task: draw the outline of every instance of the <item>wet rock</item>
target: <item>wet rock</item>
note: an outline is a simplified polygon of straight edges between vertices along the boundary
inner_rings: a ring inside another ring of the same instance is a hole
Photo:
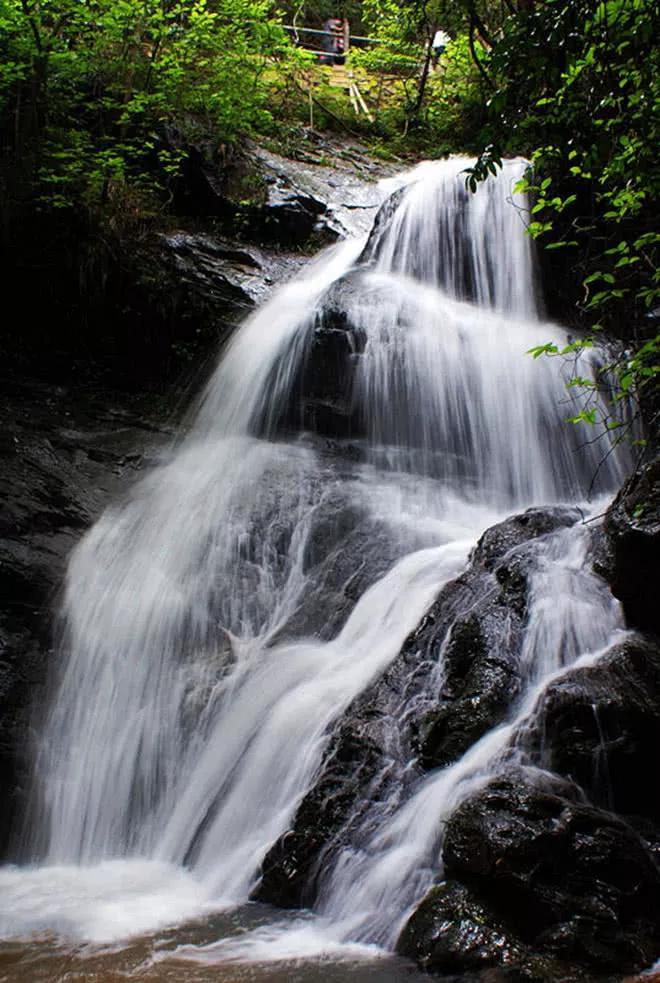
[[[347,839],[346,832],[342,835],[346,822],[350,819],[352,827],[358,825],[368,805],[360,792],[373,786],[373,780],[381,759],[377,736],[370,728],[353,722],[341,728],[334,741],[331,753],[325,758],[322,776],[314,788],[303,800],[297,812],[294,827],[277,840],[263,861],[261,882],[253,897],[286,908],[312,907],[317,897],[327,862]]]
[[[386,171],[358,153],[349,158],[337,158],[336,147],[332,149],[334,167],[323,163],[323,156],[303,155],[305,159],[291,160],[250,143],[245,144],[238,153],[212,140],[201,138],[192,143],[170,129],[169,143],[186,154],[175,196],[175,206],[184,214],[219,219],[226,233],[261,244],[289,248],[310,248],[329,244],[346,235],[348,231],[366,230],[382,199],[374,180]]]
[[[364,350],[365,336],[359,325],[352,323],[346,310],[348,298],[355,287],[353,277],[349,274],[331,286],[323,298],[315,315],[314,327],[307,340],[307,348],[299,371],[291,386],[288,401],[274,427],[277,432],[306,431],[330,438],[347,439],[359,439],[365,435],[365,426],[354,400],[354,390],[357,361]]]
[[[304,366],[293,392],[293,400],[297,407],[295,412],[300,421],[300,428],[330,437],[343,438],[354,438],[362,435],[362,429],[354,411],[353,392],[355,361],[362,346],[360,335],[347,321],[342,312],[326,310],[317,319]]]
[[[565,966],[553,964],[553,960],[532,953],[512,935],[507,925],[494,912],[488,902],[476,896],[462,883],[449,879],[431,890],[406,925],[397,943],[397,952],[415,961],[426,972],[463,980],[469,973],[469,979],[486,983],[530,981],[540,983],[559,978],[566,983],[576,978]]]
[[[191,304],[195,307],[209,308],[226,305],[242,309],[246,312],[268,292],[263,283],[264,269],[267,265],[262,254],[254,248],[247,250],[218,236],[180,231],[161,235],[158,240],[162,259],[177,276],[173,280],[173,287],[178,290],[185,288],[185,294],[180,303],[180,307]]]
[[[419,752],[422,766],[429,769],[444,766],[455,761],[490,728],[501,721],[520,688],[520,680],[516,664],[517,651],[510,650],[501,657],[488,657],[489,645],[498,641],[498,634],[487,637],[481,634],[478,614],[474,617],[458,623],[454,630],[446,654],[449,668],[447,681],[442,690],[439,708],[430,712],[420,725]],[[513,628],[516,634],[516,648],[520,645],[519,624]],[[461,667],[465,667],[465,675],[461,676]]]
[[[402,187],[393,192],[383,203],[378,210],[366,243],[358,262],[365,265],[374,265],[377,261],[381,251],[384,238],[388,232],[394,216],[405,194],[406,188]]]
[[[267,205],[275,210],[275,219],[279,218],[277,209],[288,209],[292,200],[299,199],[308,213],[316,216],[315,224],[307,223],[311,239],[323,243],[330,243],[349,234],[365,233],[369,230],[384,196],[377,183],[380,178],[393,173],[396,169],[381,161],[375,162],[361,146],[345,142],[336,136],[330,141],[317,143],[313,153],[298,152],[296,159],[290,159],[253,144],[248,145],[248,153],[267,188]]]
[[[570,509],[535,509],[505,521],[487,532],[475,548],[469,570],[442,589],[433,605],[386,672],[352,703],[337,726],[315,784],[302,801],[290,830],[274,844],[263,864],[262,880],[255,895],[258,899],[290,908],[313,904],[332,859],[345,843],[360,841],[362,819],[374,801],[395,806],[424,769],[453,761],[487,730],[502,719],[515,696],[519,685],[518,661],[525,608],[526,568],[534,539],[576,521],[577,513]],[[432,683],[440,658],[445,666],[440,694]]]
[[[488,730],[502,720],[520,689],[519,661],[527,606],[528,575],[534,552],[527,544],[562,527],[572,525],[578,517],[574,509],[531,509],[491,528],[484,533],[473,552],[471,569],[440,595],[415,637],[415,644],[422,650],[444,646],[442,684],[435,708],[420,722],[418,742],[421,763],[426,769],[446,765],[454,761]],[[447,614],[442,610],[451,595],[454,620],[446,640]]]
[[[609,813],[580,802],[574,786],[532,779],[529,772],[515,772],[499,777],[461,805],[449,820],[443,852],[449,888],[430,893],[405,928],[398,947],[435,971],[443,971],[449,957],[452,971],[462,964],[460,951],[451,939],[442,938],[455,917],[465,936],[475,935],[467,950],[465,970],[483,958],[485,965],[513,963],[521,971],[541,958],[566,967],[557,973],[549,962],[547,975],[532,975],[531,979],[566,980],[582,973],[585,979],[638,970],[652,963],[660,942],[660,872],[644,841],[623,821]]]
[[[364,512],[344,506],[336,512],[329,511],[327,501],[318,510],[305,554],[305,571],[309,585],[297,611],[285,627],[285,634],[298,637],[313,636],[329,640],[337,635],[360,598],[369,587],[384,575],[400,557],[402,550],[401,544],[394,543],[386,526]],[[328,548],[321,552],[323,543],[328,543]]]
[[[344,845],[357,843],[369,830],[361,831],[361,824],[375,801],[394,809],[419,771],[408,766],[413,753],[411,723],[408,711],[411,701],[418,700],[434,664],[429,660],[420,660],[415,653],[403,652],[376,683],[354,700],[335,729],[316,782],[301,802],[292,826],[273,846],[263,862],[261,882],[253,895],[256,899],[291,908],[311,906],[318,896],[325,874]]]
[[[633,822],[649,820],[656,829],[655,838],[660,837],[660,790],[658,782],[649,779],[656,769],[657,749],[660,745],[660,648],[654,642],[635,637],[616,646],[596,664],[567,672],[547,688],[538,706],[533,726],[532,744],[549,770],[573,779],[583,788],[592,802],[626,816]]]
[[[660,607],[657,599],[660,580],[660,456],[656,456],[653,460],[636,471],[617,496],[607,512],[604,523],[605,547],[599,559],[599,570],[611,584],[614,595],[621,600],[628,625],[660,635]]]
[[[260,154],[247,154],[227,160],[223,159],[225,151],[214,144],[201,142],[196,145],[187,144],[185,148],[187,156],[182,168],[183,176],[178,188],[175,201],[179,208],[187,214],[221,219],[227,232],[240,231],[241,235],[251,241],[290,246],[301,246],[314,238],[318,244],[334,241],[340,236],[340,229],[330,219],[326,202],[307,191],[294,178],[283,161],[277,166]]]
[[[509,551],[524,543],[555,531],[560,528],[572,526],[580,518],[577,509],[565,507],[534,507],[486,530],[477,544],[473,556],[486,570],[492,570],[497,562],[503,558]]]

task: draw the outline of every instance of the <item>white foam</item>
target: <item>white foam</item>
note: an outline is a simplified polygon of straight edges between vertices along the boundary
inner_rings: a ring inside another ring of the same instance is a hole
[[[192,919],[214,909],[202,884],[191,874],[176,866],[146,860],[116,860],[83,867],[58,865],[35,868],[7,867],[0,869],[0,936],[6,939],[32,939],[54,936],[71,941],[108,943],[144,934]]]

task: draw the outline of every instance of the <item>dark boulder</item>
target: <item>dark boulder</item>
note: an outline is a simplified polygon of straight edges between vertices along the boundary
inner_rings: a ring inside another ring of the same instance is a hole
[[[657,781],[650,779],[657,769],[657,750],[660,745],[660,648],[652,642],[634,637],[615,647],[596,664],[567,672],[549,686],[543,694],[534,716],[532,745],[545,766],[554,772],[572,778],[583,788],[592,802],[635,820],[647,820],[656,825],[660,835],[660,788]]]
[[[415,961],[426,972],[440,975],[442,979],[471,980],[477,983],[545,983],[556,978],[568,983],[577,978],[565,966],[532,952],[512,934],[507,924],[494,911],[492,906],[459,881],[449,879],[434,887],[426,896],[406,925],[397,943],[397,952]]]
[[[269,425],[277,432],[308,431],[325,437],[343,439],[364,437],[365,427],[354,398],[354,389],[357,361],[364,349],[365,337],[359,325],[352,323],[347,311],[355,284],[353,275],[349,274],[331,286],[319,303],[314,319],[313,330],[309,333],[306,350],[297,375],[291,386],[288,399],[278,420]]]
[[[470,569],[441,595],[418,632],[416,642],[423,649],[440,647],[443,636],[437,634],[437,623],[432,619],[449,591],[460,598],[443,652],[443,683],[434,708],[420,724],[418,743],[422,766],[429,768],[446,765],[456,760],[489,729],[504,719],[520,688],[519,662],[528,597],[528,575],[534,560],[534,540],[575,522],[578,517],[575,510],[561,508],[545,509],[535,508],[507,520],[485,531],[474,550]]]
[[[523,771],[502,775],[463,803],[452,815],[447,827],[443,853],[449,889],[430,894],[406,925],[399,944],[400,951],[414,956],[428,968],[444,972],[448,956],[443,936],[453,918],[474,923],[477,942],[468,948],[464,969],[472,969],[481,958],[484,965],[515,963],[520,970],[540,959],[549,960],[548,975],[530,976],[534,979],[573,979],[580,971],[585,979],[601,978],[607,974],[636,971],[651,964],[660,946],[660,872],[644,840],[625,822],[609,813],[581,802],[574,786]],[[460,967],[460,950],[452,948],[450,970]],[[552,972],[552,963],[565,965],[564,971]]]
[[[604,549],[598,561],[599,572],[610,582],[614,595],[621,600],[628,625],[660,635],[660,606],[658,602],[658,585],[660,581],[660,456],[656,456],[652,461],[638,469],[623,487],[608,510],[604,523]]]
[[[533,507],[498,524],[487,529],[478,541],[472,557],[487,570],[492,570],[510,551],[526,542],[537,539],[561,528],[574,525],[580,517],[577,509],[566,507]]]

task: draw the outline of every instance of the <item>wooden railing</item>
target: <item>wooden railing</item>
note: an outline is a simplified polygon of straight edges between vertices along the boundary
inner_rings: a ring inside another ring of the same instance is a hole
[[[344,21],[341,31],[331,31],[317,28],[301,27],[289,24],[282,25],[284,29],[292,35],[298,47],[317,56],[319,64],[331,67],[331,72],[321,77],[318,71],[307,71],[303,85],[308,93],[309,102],[310,126],[314,128],[314,103],[317,101],[313,91],[319,83],[344,89],[347,93],[356,116],[365,115],[370,122],[374,122],[374,117],[365,100],[358,86],[351,60],[347,58],[352,46],[355,48],[370,45],[382,45],[391,48],[393,43],[381,39],[360,35],[351,35],[348,22]],[[335,48],[324,43],[328,38],[343,42]],[[401,57],[417,66],[419,61],[401,54]],[[388,70],[374,69],[384,79]],[[310,47],[316,41],[319,47]],[[392,78],[396,79],[399,75],[393,74]]]
[[[283,25],[284,29],[292,34],[297,38],[298,35],[309,35],[312,39],[337,38],[336,32],[328,31],[321,29],[298,27],[295,25]],[[380,39],[363,36],[350,34],[350,27],[346,21],[342,34],[344,45],[344,49],[341,55],[346,55],[353,41],[359,44],[379,44],[383,43]],[[307,50],[320,54],[331,54],[332,52],[319,48],[305,48]],[[303,49],[304,45],[300,45]]]

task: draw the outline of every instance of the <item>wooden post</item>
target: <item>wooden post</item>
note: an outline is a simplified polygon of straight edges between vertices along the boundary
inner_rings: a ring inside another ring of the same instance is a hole
[[[355,96],[357,100],[359,105],[366,116],[370,123],[374,123],[374,118],[370,112],[358,87],[357,83],[353,82],[352,84]]]
[[[349,80],[348,89],[349,96],[351,103],[353,109],[356,116],[360,115],[359,114],[359,106],[356,97],[354,84],[352,80]]]

